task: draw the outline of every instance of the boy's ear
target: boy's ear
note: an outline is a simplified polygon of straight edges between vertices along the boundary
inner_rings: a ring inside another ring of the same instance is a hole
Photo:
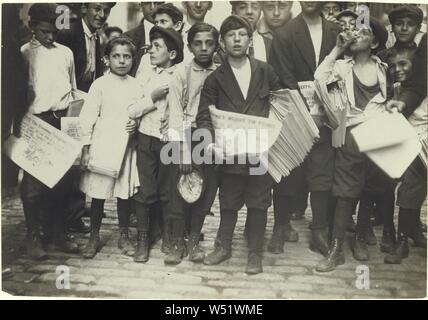
[[[183,26],[183,21],[177,21],[179,22],[175,23],[174,28],[177,32],[180,32]]]
[[[370,45],[371,50],[374,50],[378,48],[380,44],[377,38],[374,37],[371,43],[371,47]]]
[[[169,60],[174,61],[176,59],[177,55],[177,51],[175,50],[171,50],[169,53]]]

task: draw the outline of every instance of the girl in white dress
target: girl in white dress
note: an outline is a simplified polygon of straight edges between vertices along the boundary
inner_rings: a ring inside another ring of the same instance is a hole
[[[93,258],[101,246],[99,234],[103,216],[105,199],[116,197],[120,232],[118,245],[124,254],[133,254],[134,248],[128,237],[128,233],[131,197],[137,192],[139,184],[136,162],[136,150],[131,135],[136,130],[137,123],[128,117],[128,106],[140,98],[142,90],[137,80],[128,75],[132,65],[135,48],[132,42],[126,36],[122,36],[111,40],[107,45],[105,52],[110,64],[110,72],[94,81],[90,89],[80,114],[83,133],[93,142],[84,147],[81,164],[85,169],[80,182],[80,189],[87,195],[92,198],[91,209],[91,233],[89,241],[83,252],[84,258]],[[112,159],[117,158],[122,162],[120,169],[112,173],[107,170],[104,172],[91,163]],[[123,160],[120,156],[124,153]]]

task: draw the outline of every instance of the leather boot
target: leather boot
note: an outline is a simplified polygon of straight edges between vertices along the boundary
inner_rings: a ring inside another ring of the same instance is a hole
[[[220,242],[215,245],[214,251],[210,252],[205,258],[203,262],[206,265],[216,265],[230,258],[232,253],[232,251],[230,247],[226,247],[223,243]]]
[[[189,237],[189,239],[187,243],[187,249],[189,256],[189,260],[196,263],[201,263],[204,261],[205,257],[205,253],[203,249],[199,246],[200,236],[200,234],[196,233],[191,233]]]
[[[250,252],[248,256],[248,260],[247,265],[245,271],[245,273],[250,274],[258,274],[263,272],[262,262],[262,258],[261,254],[254,252]]]
[[[329,242],[328,231],[327,227],[322,229],[313,229],[311,233],[311,237],[310,250],[321,253],[323,256],[327,256],[329,249]]]
[[[83,257],[87,259],[91,259],[94,258],[97,253],[100,249],[101,247],[101,243],[99,235],[99,231],[96,230],[91,232],[90,238],[88,243],[82,252]]]
[[[54,245],[57,250],[67,253],[79,253],[79,248],[77,244],[67,233],[67,228],[65,222],[61,221],[58,221],[54,226]]]
[[[284,252],[284,245],[285,241],[284,230],[284,225],[280,226],[274,226],[272,236],[267,248],[269,252],[270,252],[274,254],[279,254]]]
[[[174,238],[171,243],[171,247],[169,252],[164,259],[164,264],[176,265],[180,263],[181,263],[183,257],[185,252],[184,239],[185,238]]]
[[[122,254],[133,256],[135,252],[135,249],[129,237],[129,228],[124,227],[126,228],[120,228],[120,233],[118,241],[118,248],[122,250]]]
[[[149,259],[149,235],[147,231],[138,231],[137,238],[137,248],[134,255],[134,261],[137,262],[144,263],[148,261]]]
[[[393,228],[384,227],[383,232],[380,248],[381,252],[393,254],[396,242],[396,233],[394,228],[392,227]]]
[[[316,267],[316,271],[321,272],[328,272],[332,271],[339,265],[341,265],[345,263],[345,257],[343,249],[343,239],[339,239],[335,238],[332,242],[330,246],[330,249],[327,256],[324,260],[320,261]]]
[[[369,259],[369,253],[368,249],[367,242],[364,235],[360,233],[357,233],[355,237],[355,241],[353,251],[353,255],[356,260],[361,261],[368,261]]]
[[[27,230],[26,243],[26,247],[27,253],[29,257],[36,260],[40,260],[44,259],[48,257],[42,246],[39,235],[39,230],[29,230],[28,232]]]
[[[366,231],[365,236],[366,241],[368,245],[376,245],[377,243],[377,239],[374,233],[374,231],[371,222],[369,222],[369,225]]]
[[[387,264],[401,264],[402,259],[407,258],[409,254],[409,249],[408,240],[407,236],[401,233],[398,236],[397,247],[395,248],[395,252],[392,254],[388,254],[384,259],[384,263]]]

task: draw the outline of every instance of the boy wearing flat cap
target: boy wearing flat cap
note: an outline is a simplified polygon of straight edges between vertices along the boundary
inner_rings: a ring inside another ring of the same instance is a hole
[[[73,55],[70,49],[56,42],[57,31],[56,24],[56,4],[36,3],[31,6],[29,10],[30,21],[29,25],[33,32],[33,39],[21,47],[21,51],[28,70],[28,113],[36,116],[55,128],[60,129],[60,118],[65,116],[68,103],[73,100],[72,90],[76,88],[75,73]],[[40,214],[46,216],[48,225],[44,227],[44,233],[48,242],[60,250],[66,252],[78,252],[78,246],[68,238],[66,232],[66,212],[64,206],[65,198],[69,191],[70,182],[67,174],[51,189],[25,171],[21,186],[21,193],[27,229],[26,247],[28,255],[35,259],[41,259],[47,256],[41,244],[39,236],[40,228]]]
[[[270,65],[263,62],[247,56],[247,50],[251,40],[252,28],[248,21],[240,17],[233,15],[224,20],[220,29],[221,38],[220,43],[227,54],[227,60],[206,79],[201,95],[198,113],[196,119],[197,127],[207,129],[212,132],[213,128],[210,115],[209,106],[213,105],[220,110],[263,117],[268,117],[269,111],[269,95],[271,91],[280,89],[278,78]],[[247,164],[222,164],[220,170],[220,224],[214,251],[206,256],[204,263],[208,265],[215,265],[230,258],[232,253],[232,240],[237,219],[238,210],[245,204],[247,208],[248,228],[248,240],[249,252],[246,273],[255,274],[262,272],[262,259],[264,236],[267,218],[267,210],[271,203],[271,189],[273,181],[268,173],[261,175],[251,175]]]
[[[166,223],[167,212],[168,192],[169,179],[166,165],[160,159],[161,150],[165,143],[167,135],[169,111],[168,102],[169,83],[172,81],[174,72],[177,64],[183,61],[183,42],[180,34],[173,29],[166,29],[155,25],[150,32],[151,47],[148,52],[151,63],[150,69],[145,71],[139,79],[144,89],[143,99],[129,107],[133,119],[141,119],[139,127],[137,155],[137,164],[140,182],[141,186],[138,193],[134,196],[137,218],[138,244],[134,259],[137,262],[147,262],[149,253],[148,235],[150,223],[149,219],[150,211],[154,209],[155,204],[160,201],[162,206],[162,214]],[[164,235],[164,242],[166,239],[168,235]],[[162,244],[165,249],[167,243]],[[169,229],[164,228],[164,233]]]
[[[392,9],[388,16],[391,27],[391,33],[389,34],[388,45],[387,47],[404,48],[414,48],[414,51],[418,45],[423,34],[421,31],[423,17],[423,13],[421,9],[415,5],[401,5],[393,9]]]

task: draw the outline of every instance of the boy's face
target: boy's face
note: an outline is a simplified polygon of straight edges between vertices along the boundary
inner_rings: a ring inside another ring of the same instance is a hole
[[[154,20],[152,16],[157,7],[165,3],[163,2],[141,2],[140,5],[142,11],[145,19],[154,24]]]
[[[338,3],[334,2],[326,2],[322,7],[322,12],[324,17],[326,18],[330,17],[334,17],[338,14],[340,13],[340,7]]]
[[[196,61],[203,64],[207,64],[211,62],[215,51],[217,47],[217,44],[213,35],[212,32],[205,31],[207,32],[198,32],[188,47],[191,53],[192,52],[194,56]]]
[[[245,56],[252,39],[245,28],[243,26],[242,28],[228,31],[221,39],[221,44],[228,55],[235,57],[241,57]]]
[[[357,35],[358,35],[354,42],[350,45],[349,49],[351,53],[355,53],[363,51],[370,50],[374,47],[374,42],[375,38],[371,29],[367,28],[363,28],[358,31]]]
[[[170,52],[167,47],[165,43],[164,39],[160,38],[156,39],[154,39],[151,44],[149,51],[148,51],[150,56],[151,64],[154,65],[164,68],[169,66],[175,58],[176,57],[176,53],[174,50]]]
[[[88,26],[93,32],[98,29],[102,28],[110,14],[111,8],[107,3],[87,3],[82,6],[83,19],[84,19]]]
[[[121,76],[128,74],[132,67],[133,57],[130,49],[128,45],[122,45],[118,44],[113,47],[108,58],[110,63],[110,69],[112,73]]]
[[[184,4],[187,9],[187,15],[197,21],[203,21],[207,12],[211,9],[212,5],[213,4],[209,1],[188,1],[184,2]]]
[[[248,20],[252,27],[254,31],[256,26],[256,25],[261,15],[261,6],[259,2],[255,1],[240,1],[238,4],[234,5],[233,9],[233,13],[239,16]]]
[[[283,25],[290,19],[291,15],[292,1],[268,1],[263,3],[263,14],[265,18],[267,25],[273,30]]]
[[[301,7],[303,13],[308,14],[316,14],[321,12],[322,4],[324,3],[320,2],[305,2],[301,1],[300,3]]]
[[[353,31],[356,27],[356,19],[352,16],[341,16],[339,20],[339,24],[342,29],[342,31]]]
[[[34,35],[37,40],[44,46],[48,48],[52,47],[54,42],[56,39],[58,32],[58,31],[54,23],[52,23],[41,21],[43,22],[38,22],[32,25],[32,30],[34,31]]]
[[[394,80],[394,82],[402,82],[410,78],[411,77],[412,69],[412,61],[408,54],[403,53],[405,54],[398,54],[394,56],[388,60],[388,71],[391,76]]]
[[[404,43],[408,43],[409,42],[414,41],[414,39],[419,30],[419,25],[412,19],[408,17],[404,17],[400,18],[397,18],[392,27],[392,29],[398,42]]]
[[[154,23],[157,27],[158,26],[165,28],[172,28],[177,31],[179,32],[181,28],[182,24],[181,20],[174,24],[173,20],[172,19],[168,14],[162,13],[160,14],[156,14],[154,21]]]

